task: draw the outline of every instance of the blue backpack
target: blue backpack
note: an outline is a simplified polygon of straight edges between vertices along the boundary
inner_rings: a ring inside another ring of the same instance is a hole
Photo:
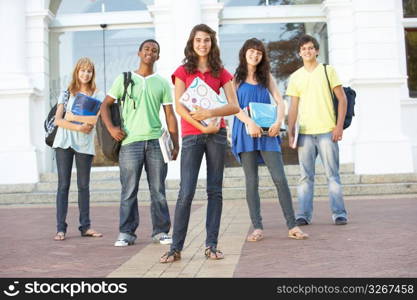
[[[344,129],[348,128],[351,124],[353,116],[355,116],[354,109],[355,103],[356,93],[352,88],[348,87],[343,87],[347,100],[347,109],[345,118],[343,128]],[[331,88],[330,82],[328,76],[326,66],[328,64],[323,64],[328,85],[331,95],[333,102],[334,109],[336,117],[336,121],[337,123],[338,111],[338,100],[336,96],[333,92]]]

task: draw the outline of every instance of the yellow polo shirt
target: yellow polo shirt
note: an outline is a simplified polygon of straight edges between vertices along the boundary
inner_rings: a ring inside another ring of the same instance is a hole
[[[300,128],[300,133],[305,134],[320,134],[330,132],[335,128],[336,120],[331,96],[326,78],[323,64],[319,64],[312,72],[308,72],[304,67],[300,68],[291,75],[286,92],[287,96],[294,96],[299,98],[298,117]],[[332,89],[337,86],[342,85],[335,70],[332,66],[326,65],[327,72]]]

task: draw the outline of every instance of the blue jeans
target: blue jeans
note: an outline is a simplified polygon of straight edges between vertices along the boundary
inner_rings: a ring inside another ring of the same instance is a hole
[[[80,224],[79,229],[82,232],[87,231],[90,227],[89,207],[90,195],[89,188],[91,167],[93,159],[93,155],[79,153],[70,148],[67,149],[57,148],[55,150],[58,175],[58,186],[56,200],[56,204],[57,210],[56,214],[57,224],[57,232],[62,232],[66,233],[67,227],[66,219],[68,208],[68,200],[73,161],[74,157],[76,162],[78,195],[79,219]]]
[[[268,169],[277,190],[280,205],[284,216],[286,220],[287,227],[290,229],[296,226],[294,213],[291,195],[285,174],[281,153],[272,151],[253,151],[251,152],[244,152],[240,153],[241,161],[245,175],[246,185],[246,198],[250,216],[254,229],[263,229],[262,219],[260,211],[259,183],[258,168],[258,163],[257,161],[258,155],[261,155]]]
[[[182,141],[181,160],[181,176],[180,189],[176,205],[174,222],[173,237],[173,242],[171,246],[171,250],[182,251],[187,232],[191,209],[191,204],[195,193],[199,171],[204,153],[206,155],[207,175],[207,194],[208,200],[206,216],[206,247],[213,247],[217,246],[222,210],[222,189],[224,165],[224,161],[227,141],[226,136],[226,131],[223,127],[218,133],[214,134],[189,135],[184,137]]]
[[[139,224],[138,201],[137,197],[140,177],[144,166],[146,171],[151,200],[151,205],[150,209],[153,228],[152,236],[162,232],[168,233],[171,225],[170,218],[165,192],[165,181],[167,174],[167,164],[164,162],[158,139],[135,142],[121,146],[119,156],[120,180],[122,189],[121,192],[120,215],[119,232],[126,233],[135,236],[135,232]]]
[[[339,173],[339,151],[337,142],[332,142],[332,133],[310,135],[300,134],[298,141],[298,154],[300,167],[301,177],[298,188],[298,209],[297,218],[303,218],[309,223],[311,222],[313,210],[314,185],[315,167],[316,155],[320,155],[328,182],[329,198],[333,221],[338,217],[347,217],[347,213],[344,204],[342,186]]]

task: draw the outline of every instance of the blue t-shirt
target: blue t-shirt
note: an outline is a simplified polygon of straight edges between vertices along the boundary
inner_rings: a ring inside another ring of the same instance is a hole
[[[263,136],[259,138],[253,138],[246,133],[245,124],[236,117],[234,119],[232,133],[232,152],[240,163],[240,153],[244,152],[261,151],[272,151],[281,152],[280,142],[281,143],[279,136],[275,137]],[[270,95],[268,89],[262,85],[258,84],[255,85],[244,82],[238,87],[237,94],[240,108],[242,109],[248,106],[250,102],[271,103]],[[258,163],[262,163],[264,162],[260,154],[258,152]]]

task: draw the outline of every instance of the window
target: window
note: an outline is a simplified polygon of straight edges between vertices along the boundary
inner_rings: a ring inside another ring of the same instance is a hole
[[[225,6],[248,6],[269,5],[300,5],[305,4],[303,5],[312,4],[320,4],[324,1],[322,0],[242,0],[244,1],[238,0],[222,0],[219,2],[223,2]]]
[[[272,24],[226,24],[220,25],[219,36],[222,60],[226,68],[229,72],[234,73],[238,64],[238,54],[241,47],[246,40],[250,38],[255,37],[263,41],[267,49],[273,75],[277,81],[281,94],[284,94],[287,80],[290,74],[302,66],[298,56],[297,39],[300,35],[307,33],[316,37],[320,44],[320,55],[319,60],[323,62],[328,62],[327,45],[327,28],[325,23],[274,23]]]
[[[81,13],[95,13],[100,12],[121,11],[146,10],[148,5],[154,1],[124,0],[123,1],[117,0],[65,0],[61,1],[54,1],[51,5],[51,11],[55,12],[56,9],[56,15],[68,14]],[[55,5],[58,7],[53,7]]]
[[[403,0],[403,9],[404,17],[409,18],[417,18],[417,1],[415,0]]]
[[[417,0],[403,0],[403,9],[405,32],[405,36],[407,68],[408,82],[409,96],[413,98],[417,98]]]
[[[96,82],[99,89],[105,92],[109,89],[115,77],[124,71],[132,70],[138,67],[138,61],[137,52],[140,44],[144,39],[154,38],[154,28],[137,28],[135,29],[113,30],[106,30],[104,42],[103,41],[103,33],[99,31],[56,32],[51,32],[50,41],[50,59],[51,63],[50,80],[50,92],[51,102],[56,101],[57,95],[69,84],[72,70],[77,60],[81,57],[86,56],[94,61],[96,69]]]
[[[406,53],[407,61],[407,65],[408,83],[409,93],[410,97],[417,98],[417,28],[406,28],[405,31]]]
[[[219,36],[222,60],[227,70],[233,74],[238,66],[239,54],[240,49],[246,40],[255,37],[263,41],[265,45],[270,60],[271,70],[280,91],[281,95],[285,95],[286,88],[289,75],[299,68],[303,64],[298,56],[297,36],[307,33],[313,35],[320,42],[320,61],[324,62],[328,62],[327,39],[327,28],[325,23],[318,22],[316,23],[281,23],[249,24],[222,24],[219,28]],[[289,147],[288,137],[282,134],[282,152],[284,164],[298,164],[298,158],[297,151]],[[226,166],[238,166],[229,152],[226,159]],[[226,117],[230,128],[233,128],[233,117]]]

